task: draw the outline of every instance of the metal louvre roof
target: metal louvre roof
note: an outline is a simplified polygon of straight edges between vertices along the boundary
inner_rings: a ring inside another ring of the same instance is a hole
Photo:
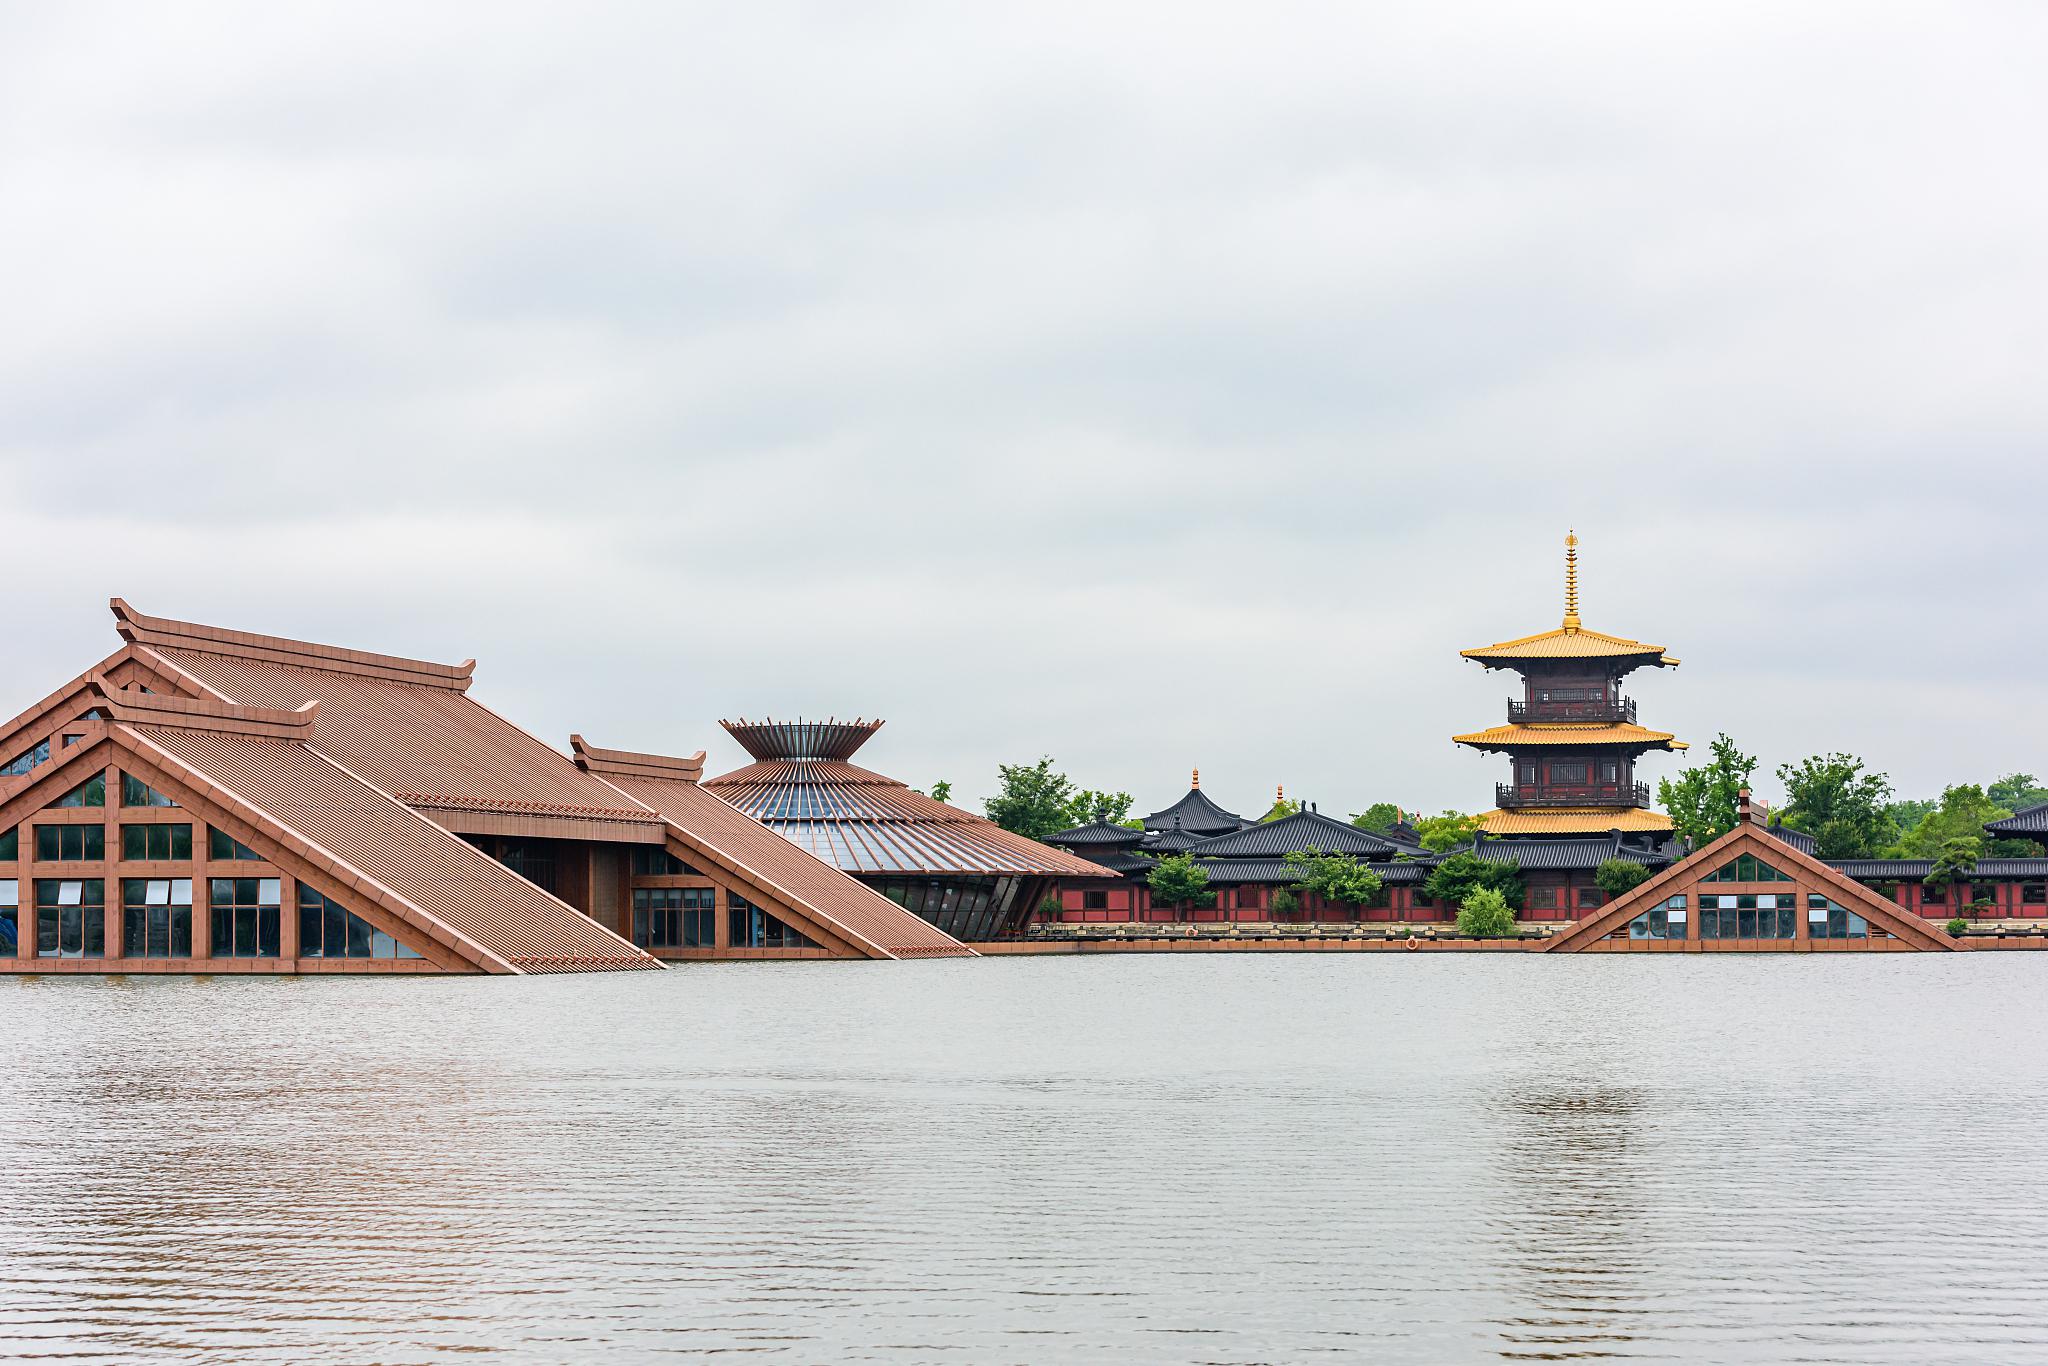
[[[1396,851],[1396,846],[1377,835],[1314,811],[1301,811],[1283,818],[1205,840],[1190,850],[1199,858],[1279,856],[1313,847],[1324,852],[1385,858]]]
[[[839,760],[793,759],[759,762],[703,783],[705,789],[814,855],[846,871],[865,874],[938,873],[1103,877],[1106,870],[1073,854],[1007,831],[993,822],[913,791],[904,784]]]

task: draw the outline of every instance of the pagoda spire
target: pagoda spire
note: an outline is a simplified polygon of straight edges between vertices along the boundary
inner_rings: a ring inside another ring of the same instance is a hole
[[[1199,768],[1194,768],[1191,773],[1191,788],[1199,790],[1200,782]]]
[[[1568,632],[1578,632],[1582,625],[1578,609],[1577,558],[1578,539],[1574,529],[1567,531],[1565,560],[1565,612],[1561,628]]]

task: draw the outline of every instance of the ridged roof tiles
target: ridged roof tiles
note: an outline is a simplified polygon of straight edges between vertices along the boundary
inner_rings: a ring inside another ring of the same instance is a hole
[[[1669,733],[1659,732],[1633,724],[1551,722],[1503,724],[1482,731],[1453,736],[1453,742],[1484,749],[1510,750],[1533,747],[1572,746],[1620,746],[1682,750],[1690,747]]]
[[[1313,811],[1301,811],[1285,817],[1206,840],[1192,847],[1190,852],[1199,858],[1272,857],[1314,848],[1326,854],[1342,854],[1368,858],[1392,856],[1397,846],[1375,834]]]

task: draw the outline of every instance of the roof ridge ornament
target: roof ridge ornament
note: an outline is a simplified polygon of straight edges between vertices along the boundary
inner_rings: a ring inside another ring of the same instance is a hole
[[[1200,785],[1200,778],[1199,767],[1192,769],[1191,776],[1191,789],[1199,789]]]
[[[1565,611],[1561,628],[1568,632],[1578,632],[1582,625],[1578,607],[1577,558],[1578,539],[1574,529],[1568,529],[1565,558],[1566,575],[1565,588]]]

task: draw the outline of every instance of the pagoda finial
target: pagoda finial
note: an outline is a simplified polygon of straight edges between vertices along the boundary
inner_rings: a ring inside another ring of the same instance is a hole
[[[1191,787],[1198,790],[1200,786],[1200,779],[1199,768],[1194,768],[1191,773]]]
[[[1276,808],[1284,803],[1284,785],[1280,784],[1276,784],[1276,793],[1275,802]]]
[[[1569,531],[1566,540],[1565,566],[1566,570],[1565,599],[1565,612],[1563,620],[1563,630],[1576,632],[1582,625],[1578,610],[1577,553],[1578,540],[1574,529]]]

